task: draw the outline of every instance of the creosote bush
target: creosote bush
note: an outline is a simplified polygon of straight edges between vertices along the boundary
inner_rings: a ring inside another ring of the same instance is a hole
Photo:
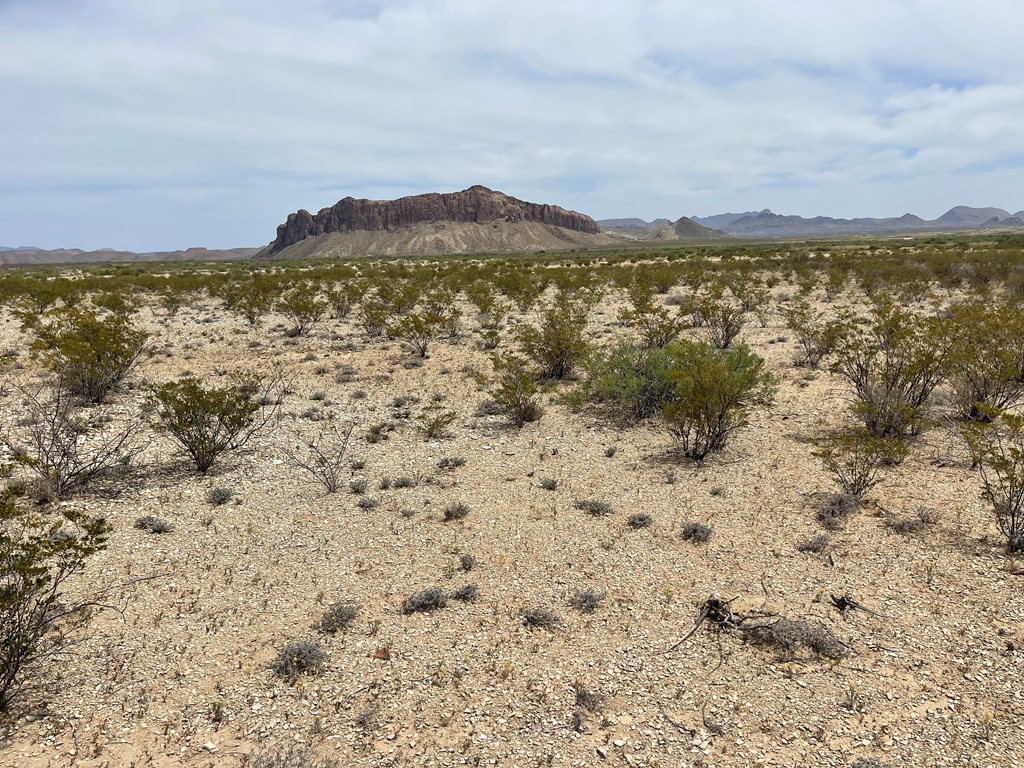
[[[494,357],[493,363],[497,377],[496,387],[490,393],[497,411],[506,417],[515,427],[521,427],[527,423],[539,420],[545,412],[538,399],[538,388],[535,380],[525,361],[516,356]]]
[[[92,403],[101,403],[110,391],[118,387],[143,353],[149,335],[134,327],[127,317],[113,313],[102,318],[81,308],[66,308],[48,311],[42,322],[34,322],[36,337],[32,347],[41,357],[44,363],[59,379],[61,385],[73,396]]]
[[[860,499],[879,481],[879,472],[885,466],[897,465],[903,461],[907,452],[906,443],[894,437],[873,435],[865,429],[833,433],[819,442],[819,449],[814,455],[820,459],[838,486],[841,493]]]
[[[568,297],[563,293],[558,296],[554,303],[543,312],[538,326],[528,326],[521,329],[519,338],[526,355],[540,367],[540,378],[558,380],[570,377],[588,348],[585,333],[589,311],[585,303]]]
[[[1021,415],[1007,412],[988,411],[989,424],[970,422],[963,425],[961,432],[970,449],[980,472],[985,496],[993,508],[999,529],[1006,539],[1008,549],[1011,553],[1024,552],[1024,419]]]
[[[83,569],[88,558],[106,547],[110,528],[104,519],[88,517],[82,512],[65,506],[48,515],[40,515],[37,511],[23,509],[9,492],[0,495],[0,625],[3,641],[0,645],[0,713],[6,713],[14,699],[35,679],[34,670],[50,658],[66,651],[69,636],[87,623],[91,608],[99,606],[103,594],[84,597],[66,595],[65,590],[73,576]]]
[[[578,395],[578,399],[605,404],[627,420],[638,421],[660,413],[663,407],[676,399],[676,386],[671,377],[674,358],[672,350],[659,347],[647,348],[623,341],[606,351],[596,351],[587,356],[583,364],[587,377],[581,385]]]
[[[700,343],[686,342],[669,347],[674,359],[669,374],[675,386],[674,401],[663,406],[663,413],[671,432],[680,443],[684,456],[699,461],[724,448],[731,434],[747,423],[747,410],[752,403],[769,403],[774,397],[775,379],[764,371],[764,361],[742,344],[727,350],[717,350]]]
[[[177,381],[169,382],[152,390],[152,399],[157,415],[157,428],[164,432],[184,450],[200,472],[205,473],[224,451],[240,449],[261,429],[269,423],[277,407],[277,400],[259,396],[265,391],[264,383],[256,378],[237,378],[226,387],[208,387],[194,377],[185,377]]]

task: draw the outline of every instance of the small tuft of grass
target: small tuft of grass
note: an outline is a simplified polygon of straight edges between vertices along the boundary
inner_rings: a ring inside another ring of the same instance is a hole
[[[280,650],[277,656],[270,666],[271,670],[279,677],[293,683],[303,674],[315,675],[321,672],[328,656],[319,643],[315,641],[293,641]]]
[[[451,470],[465,466],[467,462],[467,458],[459,456],[451,456],[442,458],[437,465],[438,468],[444,470]]]
[[[355,478],[349,481],[348,485],[350,492],[357,495],[361,495],[365,493],[368,487],[368,483],[367,479],[363,477]]]
[[[407,615],[420,612],[430,612],[444,608],[447,604],[448,598],[445,592],[439,588],[432,587],[413,594],[406,598],[401,607],[401,612]]]
[[[605,597],[604,593],[598,591],[592,588],[586,588],[576,592],[569,601],[570,606],[582,613],[589,614],[594,613],[603,601]]]
[[[626,523],[629,528],[637,530],[649,527],[653,524],[653,517],[647,513],[633,513],[628,516]]]
[[[542,478],[539,482],[540,487],[545,490],[550,491],[555,491],[559,486],[559,481],[554,478]]]
[[[612,513],[613,509],[611,504],[605,501],[594,499],[580,499],[573,502],[575,507],[593,516],[604,516]]]
[[[831,538],[826,534],[819,534],[801,542],[796,546],[799,552],[811,554],[820,554],[829,545]]]
[[[531,629],[540,629],[553,630],[561,625],[561,619],[552,611],[549,608],[542,606],[525,609],[522,614],[522,619],[525,626]]]
[[[842,528],[846,521],[860,505],[860,500],[856,495],[848,493],[835,493],[829,495],[818,509],[817,516],[818,521],[826,528],[830,530],[837,530]]]
[[[236,495],[233,489],[225,487],[215,487],[208,490],[205,497],[207,502],[214,506],[219,506],[227,503]]]
[[[459,556],[459,566],[460,570],[467,573],[475,567],[477,563],[476,559],[472,554],[464,553]]]
[[[448,522],[465,519],[470,512],[469,506],[461,502],[447,505],[443,511],[443,518],[444,522]]]
[[[346,631],[358,613],[358,606],[348,602],[339,602],[332,605],[323,615],[315,627],[322,633],[333,635],[340,631]]]
[[[156,534],[161,534],[173,531],[174,526],[170,523],[153,515],[146,515],[137,518],[134,524],[134,528]]]
[[[377,498],[368,496],[361,496],[357,502],[357,506],[361,509],[368,510],[378,507],[380,502]]]
[[[690,521],[683,524],[680,535],[682,539],[695,543],[705,543],[709,541],[713,533],[713,528],[706,524],[696,521]]]

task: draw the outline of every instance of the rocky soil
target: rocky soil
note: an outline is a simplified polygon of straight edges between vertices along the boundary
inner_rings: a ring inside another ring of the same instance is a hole
[[[792,367],[793,344],[777,314],[762,329],[751,316],[743,335],[781,380],[775,405],[759,410],[723,453],[699,467],[677,460],[670,436],[656,422],[623,428],[592,412],[575,413],[558,399],[571,383],[545,394],[545,417],[519,431],[477,411],[486,396],[475,374],[490,374],[488,355],[477,348],[468,305],[465,335],[455,343],[436,343],[418,368],[397,341],[368,340],[351,320],[324,320],[307,338],[287,339],[274,317],[255,328],[208,301],[169,317],[146,309],[139,318],[153,334],[154,350],[108,409],[141,409],[145,382],[163,382],[189,371],[205,377],[280,364],[294,376],[278,420],[244,451],[224,456],[206,476],[196,475],[166,439],[153,435],[141,465],[115,492],[78,496],[67,503],[110,518],[112,540],[73,585],[78,591],[153,575],[122,592],[122,611],[101,611],[71,654],[46,669],[48,688],[24,700],[0,753],[4,766],[237,766],[268,745],[301,744],[346,766],[797,766],[848,766],[859,757],[894,766],[1024,766],[1024,578],[1021,563],[1006,556],[975,472],[947,428],[932,428],[869,496],[869,503],[817,554],[797,547],[822,531],[814,512],[830,485],[809,440],[849,418],[847,389],[831,374]],[[854,652],[838,662],[754,646],[735,633],[702,628],[677,649],[702,602],[712,594],[731,600],[734,611],[776,613],[827,627]],[[355,426],[345,479],[365,479],[365,492],[328,494],[287,461],[286,449],[324,427],[328,415]],[[268,669],[280,649],[292,641],[319,639],[314,624],[338,600],[359,608],[348,630],[319,638],[328,655],[322,674],[284,681]],[[430,613],[401,613],[410,594],[432,586],[450,592],[476,583],[477,597]],[[0,347],[21,351],[13,382],[28,386],[37,376],[15,319],[0,321]],[[449,438],[427,440],[417,425],[434,408],[456,412]],[[606,301],[593,316],[592,335],[601,344],[626,331],[615,325],[615,301]],[[902,534],[888,523],[925,507],[937,511],[939,522]],[[693,520],[714,528],[705,545],[682,540],[680,527]],[[593,614],[580,612],[569,601],[587,587],[604,595]],[[132,527],[146,513],[172,522],[174,531],[156,535]],[[550,628],[525,626],[522,612],[544,606],[558,618]],[[828,599],[846,593],[871,610],[840,615]],[[9,387],[0,403],[7,424],[21,414],[17,390]],[[575,506],[581,498],[607,501],[612,514],[595,518]],[[444,508],[461,501],[470,511],[462,520],[444,522]],[[227,504],[213,505],[206,497],[216,487],[234,492]],[[654,524],[634,531],[626,516],[649,513]],[[376,423],[394,424],[377,443],[367,440]],[[450,457],[465,458],[463,466],[439,467]]]

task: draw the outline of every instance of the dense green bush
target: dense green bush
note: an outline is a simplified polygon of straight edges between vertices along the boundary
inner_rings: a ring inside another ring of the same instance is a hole
[[[588,376],[581,386],[579,394],[581,399],[608,405],[629,419],[640,420],[660,413],[665,404],[675,401],[675,383],[670,376],[675,356],[667,349],[655,347],[649,348],[623,341],[608,350],[592,352],[582,364]]]
[[[771,402],[776,387],[773,377],[764,370],[764,361],[743,344],[727,350],[716,349],[706,344],[694,342],[683,342],[667,348],[673,357],[669,376],[675,386],[674,400],[663,407],[663,414],[673,435],[679,440],[684,455],[695,460],[701,460],[724,447],[730,435],[746,423],[750,404]]]
[[[91,403],[99,403],[122,382],[144,351],[148,337],[145,332],[135,327],[127,317],[115,314],[101,317],[87,310],[73,308],[52,310],[35,326],[36,337],[32,347],[41,357],[45,365],[58,377],[61,386],[71,394]]]

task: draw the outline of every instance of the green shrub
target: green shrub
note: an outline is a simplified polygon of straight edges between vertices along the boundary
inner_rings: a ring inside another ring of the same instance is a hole
[[[588,376],[579,390],[580,399],[606,404],[616,410],[623,416],[633,420],[641,420],[660,412],[665,405],[675,400],[675,384],[670,375],[674,357],[670,351],[657,347],[647,348],[627,342],[620,342],[607,351],[596,351],[587,356],[583,364]]]
[[[788,328],[793,332],[799,345],[799,350],[794,359],[795,365],[816,368],[823,358],[832,352],[840,340],[844,327],[843,320],[827,320],[822,313],[814,312],[806,301],[800,301],[782,311]]]
[[[860,500],[869,489],[878,483],[881,467],[902,463],[907,451],[905,443],[896,438],[888,436],[875,436],[865,429],[833,433],[819,442],[819,449],[814,455],[822,461],[826,469],[832,476],[842,493]]]
[[[328,303],[319,297],[318,289],[310,283],[300,283],[282,294],[275,303],[275,308],[291,320],[292,326],[287,332],[288,337],[295,337],[307,335],[314,325],[321,320],[328,309]]]
[[[954,340],[949,367],[953,401],[958,416],[984,422],[991,409],[1001,410],[1014,407],[1024,400],[1024,316],[1019,305],[977,302],[955,306],[951,311]]]
[[[703,319],[706,333],[711,344],[720,349],[727,349],[738,336],[745,324],[743,308],[733,306],[725,300],[710,298],[700,303],[700,312]]]
[[[126,317],[114,314],[102,318],[86,310],[71,308],[50,311],[36,327],[36,338],[32,346],[41,356],[46,366],[59,378],[61,386],[73,395],[88,402],[99,403],[122,382],[144,351],[148,337],[145,332],[134,327]]]
[[[988,417],[991,423],[970,422],[962,426],[961,432],[970,449],[981,474],[985,497],[992,504],[998,527],[1006,538],[1010,552],[1024,552],[1024,418],[1018,414],[990,411]]]
[[[514,356],[496,357],[493,362],[498,377],[496,386],[490,393],[498,410],[504,415],[517,427],[521,427],[526,423],[540,420],[544,411],[538,400],[538,387],[524,360]]]
[[[675,400],[663,406],[663,413],[671,432],[679,441],[684,455],[698,461],[723,448],[731,434],[747,423],[747,410],[752,403],[769,403],[774,396],[775,384],[773,377],[764,371],[764,361],[742,344],[728,350],[719,350],[702,343],[684,342],[668,347],[673,359],[669,376],[675,385]]]
[[[177,381],[169,382],[152,390],[152,400],[158,419],[157,428],[166,433],[184,450],[199,471],[205,473],[222,452],[241,448],[261,429],[269,423],[277,406],[277,400],[268,401],[258,396],[266,385],[259,379],[241,377],[226,387],[206,387],[195,377],[185,377]]]
[[[895,304],[891,297],[881,295],[876,301],[870,324],[866,329],[848,323],[836,350],[837,359],[832,369],[852,386],[856,397],[855,411],[871,433],[877,436],[903,437],[918,434],[926,422],[926,405],[934,390],[943,380],[952,343],[948,324],[939,318],[917,316]]]
[[[575,302],[561,294],[542,314],[539,325],[524,327],[520,332],[519,336],[524,352],[539,366],[541,378],[559,380],[569,377],[587,350],[586,329],[588,314],[586,306],[581,302]]]
[[[48,515],[40,515],[36,510],[22,510],[8,493],[0,497],[0,625],[3,641],[0,645],[0,713],[7,713],[13,699],[27,686],[26,674],[47,659],[67,651],[69,634],[86,623],[93,603],[90,598],[68,597],[63,593],[69,579],[84,568],[87,558],[105,548],[110,529],[104,520],[91,518],[69,507],[63,507]]]
[[[406,343],[417,356],[421,358],[426,357],[430,343],[437,338],[445,324],[446,316],[438,307],[429,307],[420,312],[410,312],[403,315],[397,321],[388,328],[388,334]]]
[[[278,285],[270,276],[257,274],[237,282],[230,282],[223,285],[217,292],[227,308],[242,315],[251,325],[255,325],[263,315],[267,313],[274,304],[275,298],[278,292]]]

